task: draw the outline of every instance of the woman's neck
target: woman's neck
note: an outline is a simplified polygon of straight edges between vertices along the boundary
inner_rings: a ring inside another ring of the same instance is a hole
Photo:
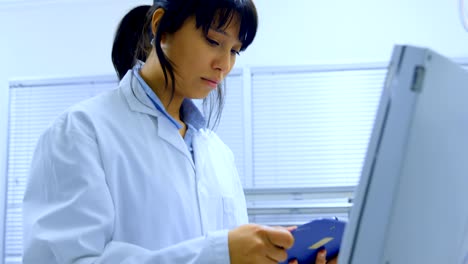
[[[154,92],[158,97],[168,113],[171,116],[176,120],[182,123],[180,116],[180,111],[182,103],[185,98],[178,96],[175,92],[172,99],[172,80],[169,79],[168,87],[165,86],[165,81],[163,72],[158,60],[154,52],[151,52],[146,61],[146,62],[141,69],[140,74],[143,79]]]

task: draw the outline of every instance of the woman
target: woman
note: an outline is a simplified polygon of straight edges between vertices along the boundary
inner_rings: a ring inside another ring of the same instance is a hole
[[[136,23],[134,32],[141,32],[141,37],[125,39],[138,41],[136,51],[124,54],[114,46],[113,58],[117,71],[123,74],[126,66],[130,70],[123,76],[118,89],[103,94],[74,106],[60,116],[40,138],[33,159],[24,202],[25,236],[23,263],[80,263],[276,263],[287,258],[286,249],[293,245],[293,238],[287,229],[248,224],[244,194],[235,167],[232,152],[207,126],[204,118],[190,99],[205,98],[211,93],[218,93],[218,104],[222,106],[222,91],[220,84],[233,67],[237,55],[248,47],[254,39],[257,27],[257,13],[251,0],[157,0],[149,10],[145,24]],[[123,19],[118,32],[133,22]],[[325,258],[321,255],[316,263],[325,263]]]

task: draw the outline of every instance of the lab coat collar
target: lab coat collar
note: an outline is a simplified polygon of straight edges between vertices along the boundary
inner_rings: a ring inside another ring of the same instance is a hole
[[[164,117],[162,113],[158,111],[148,97],[131,70],[130,69],[120,82],[119,88],[123,94],[131,110],[137,112],[146,114],[156,117],[158,136],[160,137],[185,155],[192,165],[193,169],[195,169],[191,153],[190,153],[184,140],[180,135],[178,130],[171,122],[168,118]]]
[[[121,87],[126,87],[130,86],[131,90],[126,93],[124,92],[129,103],[131,109],[134,111],[140,112],[159,117],[162,113],[156,109],[153,103],[146,93],[138,80],[131,69],[124,77],[121,82]],[[205,119],[197,107],[191,99],[185,99],[182,104],[182,115],[184,118],[184,122],[187,122],[191,125],[197,130],[202,129],[206,127],[206,123]]]
[[[128,103],[131,110],[138,112],[145,113],[157,117],[161,116],[161,113],[156,109],[151,101],[148,97],[135,76],[130,69],[120,82],[119,86],[125,97]]]

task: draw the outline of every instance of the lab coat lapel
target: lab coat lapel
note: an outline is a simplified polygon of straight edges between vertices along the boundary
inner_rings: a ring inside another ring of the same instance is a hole
[[[158,135],[164,140],[170,144],[175,148],[184,154],[191,164],[194,170],[195,166],[191,155],[184,140],[179,133],[177,129],[168,119],[160,115],[157,120],[158,124]]]
[[[144,91],[137,79],[130,70],[124,77],[120,83],[120,88],[129,105],[130,109],[134,111],[147,114],[156,117],[158,136],[182,153],[189,161],[195,170],[195,166],[191,155],[184,140],[175,126],[157,110],[155,109],[153,104]]]

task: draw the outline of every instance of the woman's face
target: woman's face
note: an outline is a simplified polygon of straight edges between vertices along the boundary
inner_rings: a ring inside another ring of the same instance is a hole
[[[175,67],[176,90],[174,95],[186,98],[205,98],[212,90],[216,89],[218,84],[227,76],[233,67],[237,56],[242,44],[238,39],[239,29],[239,23],[237,19],[233,18],[230,24],[225,29],[219,29],[211,28],[206,36],[201,28],[197,29],[195,22],[195,17],[189,17],[179,30],[170,34],[166,33],[162,38],[161,43],[162,50]]]

